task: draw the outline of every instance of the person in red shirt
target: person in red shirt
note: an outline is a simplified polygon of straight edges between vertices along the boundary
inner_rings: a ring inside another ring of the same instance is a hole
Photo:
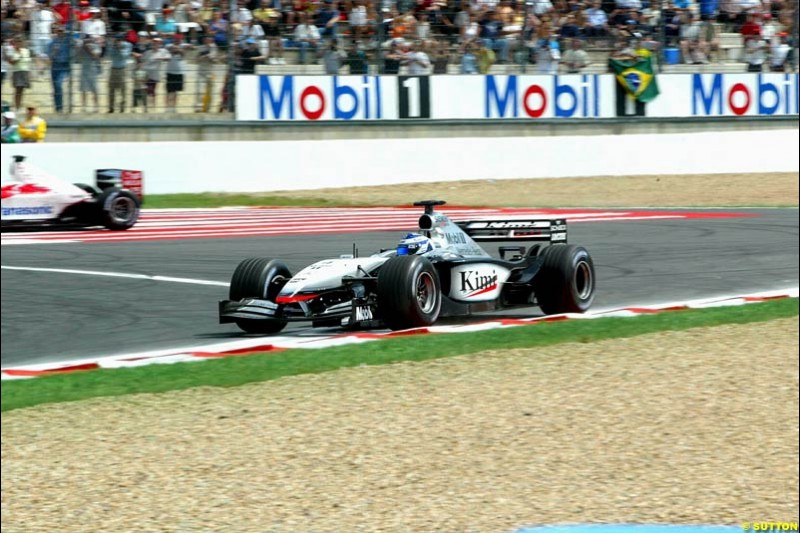
[[[56,19],[62,24],[66,25],[70,22],[72,14],[71,6],[69,1],[65,0],[62,0],[53,6],[52,10],[56,15]]]
[[[757,19],[757,14],[748,14],[746,22],[742,26],[740,30],[741,35],[745,37],[760,37],[762,33],[760,24]]]
[[[81,0],[79,3],[79,9],[75,14],[76,20],[80,22],[91,19],[93,15],[92,11],[89,9],[91,8],[89,0]]]

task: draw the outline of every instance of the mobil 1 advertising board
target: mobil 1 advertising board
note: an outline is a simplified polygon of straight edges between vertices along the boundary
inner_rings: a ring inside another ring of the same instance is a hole
[[[510,119],[535,121],[545,119],[561,120],[610,118],[622,116],[677,117],[758,116],[798,115],[798,75],[787,73],[757,73],[724,74],[704,73],[700,74],[663,74],[655,76],[660,94],[648,102],[637,102],[611,74],[529,75],[349,76],[239,75],[236,79],[236,116],[238,120],[253,121],[460,120],[495,120]]]
[[[798,105],[800,101],[798,89],[798,73],[743,73],[737,74],[699,73],[689,74],[661,75],[657,78],[660,91],[659,96],[645,105],[644,114],[648,116],[661,117],[778,116],[798,115]]]
[[[426,76],[337,76],[241,75],[236,77],[236,119],[252,121],[391,120],[422,119],[444,120],[463,119],[558,119],[611,117],[614,112],[614,78],[606,75],[510,75],[484,76],[448,75]]]

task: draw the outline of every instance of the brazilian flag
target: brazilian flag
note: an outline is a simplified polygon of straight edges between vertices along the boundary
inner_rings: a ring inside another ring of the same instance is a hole
[[[618,82],[626,91],[630,96],[641,102],[646,103],[651,101],[659,95],[659,91],[654,70],[652,64],[652,57],[637,56],[637,59],[609,59],[609,63],[610,67],[615,74]]]

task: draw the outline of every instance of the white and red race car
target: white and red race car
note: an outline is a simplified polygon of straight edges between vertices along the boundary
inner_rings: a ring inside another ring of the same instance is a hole
[[[96,185],[70,183],[49,174],[25,162],[24,156],[14,155],[9,173],[10,177],[2,182],[2,229],[20,227],[45,226],[91,227],[102,226],[111,230],[128,230],[138,221],[142,199],[141,191],[142,179],[140,171],[101,170],[97,172]]]

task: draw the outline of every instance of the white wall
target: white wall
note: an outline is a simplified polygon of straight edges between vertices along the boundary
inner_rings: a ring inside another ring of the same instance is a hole
[[[469,179],[543,178],[606,175],[719,173],[740,172],[799,172],[799,136],[797,128],[783,130],[713,132],[676,134],[482,138],[458,138],[237,142],[91,143],[48,143],[3,146],[2,177],[6,179],[12,154],[28,155],[30,163],[71,181],[90,182],[99,167],[144,170],[145,194],[204,192],[250,192]]]

